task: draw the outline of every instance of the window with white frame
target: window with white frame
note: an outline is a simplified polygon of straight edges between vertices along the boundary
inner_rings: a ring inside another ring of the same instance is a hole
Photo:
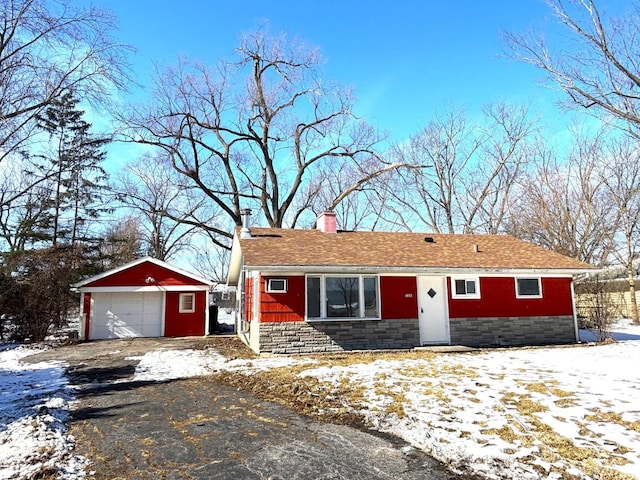
[[[452,293],[452,298],[465,299],[479,299],[480,297],[479,279],[476,277],[452,277],[453,290]]]
[[[266,292],[271,293],[287,293],[287,280],[280,278],[268,278],[267,283]]]
[[[179,295],[179,313],[191,313],[195,312],[195,293],[184,293]]]
[[[379,304],[378,277],[369,275],[308,275],[306,279],[307,318],[311,320],[350,318],[379,318]]]
[[[516,285],[516,298],[541,298],[542,296],[541,279],[538,277],[518,277],[515,279]]]

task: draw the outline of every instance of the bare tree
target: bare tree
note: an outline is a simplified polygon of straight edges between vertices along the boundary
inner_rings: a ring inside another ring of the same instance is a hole
[[[577,298],[577,312],[580,323],[580,328],[588,328],[594,333],[598,342],[604,342],[612,337],[611,333],[614,322],[619,309],[615,299],[617,287],[615,280],[612,276],[609,271],[606,270],[594,275],[590,275],[576,279],[575,290]]]
[[[209,248],[210,240],[206,232],[198,232],[195,236],[193,244],[194,255],[190,265],[205,278],[209,278],[218,283],[225,284],[228,276],[228,269],[230,262],[230,257],[231,253],[229,249],[219,247]],[[202,248],[197,248],[198,245],[206,245]]]
[[[387,214],[386,220],[411,230],[422,224],[433,231],[450,233],[479,231],[493,233],[500,231],[504,223],[512,187],[521,174],[528,158],[525,148],[534,129],[526,110],[513,108],[503,104],[495,104],[485,107],[483,119],[476,123],[469,123],[463,111],[452,111],[431,120],[425,128],[411,138],[408,144],[397,147],[397,156],[402,162],[423,168],[405,169],[398,172],[387,192],[390,197],[387,207],[393,212],[394,220]]]
[[[553,45],[548,44],[543,36],[535,33],[521,34],[505,33],[508,44],[518,58],[543,70],[555,84],[568,94],[572,106],[583,106],[590,113],[607,121],[612,119],[621,121],[634,136],[640,135],[640,96],[637,91],[640,86],[640,7],[636,1],[629,2],[628,9],[617,17],[607,17],[594,0],[546,0],[566,34]]]
[[[40,235],[43,226],[49,222],[48,202],[50,198],[50,192],[53,187],[49,176],[37,176],[32,173],[33,167],[26,159],[20,159],[12,158],[10,162],[5,161],[0,169],[0,238],[2,242],[2,251],[9,252],[19,252],[43,239]]]
[[[104,270],[108,270],[135,260],[143,255],[143,236],[140,225],[141,221],[137,218],[133,216],[128,216],[117,220],[107,227],[104,233],[104,240],[100,246],[100,256]]]
[[[201,221],[210,226],[211,230],[219,230],[214,227],[215,219],[208,210],[205,197],[194,195],[193,186],[186,186],[181,182],[182,178],[173,168],[165,157],[148,155],[142,156],[139,160],[126,166],[116,177],[112,187],[119,201],[140,220],[139,230],[143,247],[147,254],[161,260],[167,260],[190,247],[192,235],[200,228]],[[212,237],[214,245],[220,241]]]
[[[536,145],[537,169],[520,181],[519,188],[510,205],[511,211],[506,229],[508,233],[541,246],[580,260],[600,266],[606,264],[612,249],[612,242],[615,225],[614,214],[606,197],[600,172],[601,150],[601,137],[592,138],[576,135],[568,159],[560,158],[544,141]]]
[[[13,152],[28,150],[28,142],[32,140],[36,115],[67,91],[72,90],[86,101],[100,101],[105,99],[113,88],[124,88],[127,77],[126,55],[130,49],[117,43],[110,37],[116,26],[114,17],[104,11],[94,7],[84,9],[75,7],[67,0],[52,2],[44,0],[0,0],[0,108],[0,161]]]
[[[521,107],[512,107],[503,103],[489,104],[484,109],[484,117],[480,127],[481,141],[474,164],[467,174],[459,195],[461,204],[460,213],[464,220],[464,232],[496,234],[504,230],[510,204],[513,200],[512,193],[518,181],[522,177],[532,160],[529,151],[530,145],[536,133],[535,122],[529,118],[528,111]]]
[[[83,275],[95,273],[92,269],[89,253],[79,246],[59,246],[15,253],[6,257],[4,262],[0,266],[0,312],[8,316],[16,328],[14,340],[30,339],[35,342],[42,342],[50,332],[51,327],[59,328],[65,326],[72,305],[77,305],[77,294],[71,291],[69,285],[80,280]]]
[[[418,133],[412,136],[407,144],[397,148],[397,157],[403,162],[417,165],[422,164],[427,167],[423,169],[413,169],[401,172],[399,184],[396,190],[396,200],[407,213],[401,215],[407,224],[424,224],[435,232],[453,233],[458,230],[460,219],[457,211],[458,207],[457,196],[461,179],[469,162],[479,147],[479,142],[475,135],[474,127],[468,124],[464,111],[449,111],[443,116],[436,116]]]
[[[380,224],[388,225],[384,221],[384,211],[387,207],[385,199],[388,183],[393,181],[393,176],[400,167],[401,163],[391,163],[386,168],[378,169],[378,165],[372,166],[365,162],[358,164],[347,165],[339,170],[329,169],[318,176],[317,182],[311,185],[317,190],[308,196],[310,208],[314,214],[313,220],[324,210],[331,210],[336,212],[339,226],[346,230],[356,230],[361,229],[376,230]],[[375,159],[369,158],[370,162],[377,163]],[[408,164],[402,164],[402,168],[406,168]]]
[[[188,183],[209,199],[216,212],[225,215],[236,225],[241,224],[241,209],[248,207],[258,211],[269,226],[294,226],[304,211],[309,208],[308,195],[315,193],[312,187],[319,172],[342,169],[349,162],[367,164],[377,171],[390,167],[375,152],[379,138],[377,133],[353,114],[351,94],[342,87],[325,81],[319,69],[320,59],[317,51],[283,38],[271,38],[259,32],[244,37],[237,51],[238,61],[221,63],[215,68],[185,60],[157,76],[152,104],[146,108],[138,107],[123,119],[128,126],[129,139],[161,149]],[[202,228],[209,229],[206,221],[200,221]],[[230,240],[232,231],[225,233]]]
[[[635,268],[634,263],[640,255],[640,152],[637,140],[626,137],[611,139],[604,148],[603,163],[601,175],[609,206],[615,211],[616,246],[612,251],[613,256],[625,267],[631,304],[630,309],[633,324],[639,324],[638,309],[635,284]]]

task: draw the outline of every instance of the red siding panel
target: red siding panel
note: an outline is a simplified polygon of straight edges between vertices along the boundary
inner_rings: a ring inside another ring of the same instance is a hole
[[[260,309],[261,313],[260,322],[297,322],[304,321],[305,317],[305,276],[279,276],[277,277],[262,277],[260,280]],[[266,293],[266,282],[269,278],[285,278],[287,281],[287,292],[279,293]]]
[[[205,309],[209,307],[206,304],[206,292],[200,291],[195,292],[166,292],[165,319],[165,337],[198,336],[204,335],[205,331]],[[181,293],[195,293],[195,311],[192,313],[179,313],[179,297]]]
[[[523,299],[516,298],[514,277],[480,277],[480,299],[452,299],[451,277],[447,278],[448,288],[449,318],[503,317],[573,315],[573,306],[571,292],[571,278],[541,278],[543,298]]]
[[[85,340],[89,340],[90,325],[91,311],[91,293],[86,291],[83,295],[83,313]]]
[[[382,319],[410,319],[417,318],[417,282],[415,276],[405,277],[380,276],[381,315]]]
[[[254,313],[253,309],[254,305],[254,278],[247,278],[245,281],[245,303],[244,307],[245,311],[245,321],[249,322],[253,321],[254,317]]]
[[[204,285],[204,283],[199,282],[189,277],[150,262],[144,262],[130,268],[117,272],[85,285],[85,287],[136,286],[147,286],[151,285],[172,286],[195,285]],[[145,280],[150,277],[156,281],[151,284],[146,283]]]

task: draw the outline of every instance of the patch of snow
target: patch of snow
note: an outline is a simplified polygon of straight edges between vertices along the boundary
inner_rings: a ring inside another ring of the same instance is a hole
[[[5,344],[0,347],[0,479],[14,479],[31,478],[42,472],[56,472],[63,479],[78,479],[85,478],[86,459],[73,454],[75,441],[67,432],[66,424],[73,401],[73,395],[64,375],[64,365],[57,362],[45,362],[34,364],[28,364],[21,361],[25,356],[37,353],[38,347],[25,347]]]
[[[274,368],[286,367],[296,364],[313,362],[312,359],[295,358],[282,356],[266,357],[260,357],[253,359],[240,359],[228,360],[214,350],[188,350],[159,350],[147,353],[140,357],[129,357],[139,360],[135,370],[133,381],[164,381],[181,378],[188,378],[209,375],[223,371],[240,371],[247,374]]]

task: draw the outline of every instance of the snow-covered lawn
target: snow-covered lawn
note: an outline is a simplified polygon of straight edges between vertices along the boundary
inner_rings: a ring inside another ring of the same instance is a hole
[[[355,386],[365,386],[366,390],[359,394],[367,400],[360,410],[375,429],[394,434],[459,470],[497,479],[575,478],[625,478],[611,476],[611,470],[629,474],[628,478],[640,478],[640,372],[640,329],[636,340],[590,347],[504,350],[452,355],[440,355],[422,360],[380,360],[367,364],[309,369],[301,373],[338,385],[346,381]]]
[[[69,417],[73,395],[64,376],[64,365],[56,362],[45,362],[34,364],[28,364],[21,361],[23,357],[42,351],[37,347],[20,347],[13,345],[0,345],[0,479],[14,479],[41,478],[48,473],[59,472],[60,476],[66,479],[84,478],[86,460],[73,454],[74,441],[67,433],[66,423]]]
[[[385,357],[362,363],[341,362],[331,366],[317,357],[264,357],[248,360],[229,360],[212,350],[163,350],[150,352],[139,358],[135,376],[137,380],[161,380],[205,375],[226,370],[249,375],[260,370],[283,369],[295,364],[300,377],[314,377],[330,386],[348,387],[357,393],[350,407],[365,416],[372,428],[395,434],[462,472],[472,472],[491,479],[640,478],[640,328],[622,324],[615,330],[619,343],[594,346],[491,350],[476,353],[421,355],[417,357],[392,359]],[[27,365],[20,360],[30,349],[5,347],[0,353],[0,479],[28,477],[34,471],[56,465],[62,478],[82,478],[86,460],[73,455],[73,440],[66,435],[65,423],[73,397],[63,375],[63,365],[54,363]],[[589,332],[582,332],[583,340],[591,340]]]

